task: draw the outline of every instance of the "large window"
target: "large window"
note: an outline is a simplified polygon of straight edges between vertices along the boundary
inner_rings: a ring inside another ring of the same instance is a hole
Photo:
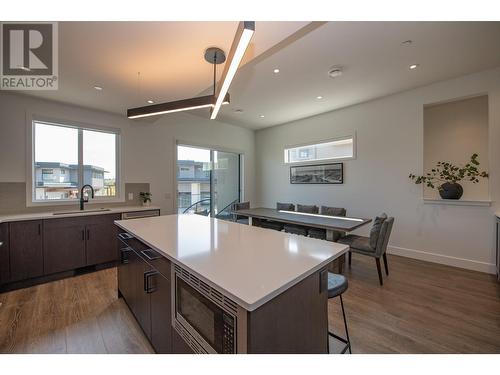
[[[85,184],[89,184],[94,188],[95,196],[104,199],[117,197],[119,184],[117,171],[118,161],[117,145],[119,135],[114,132],[83,128],[38,121],[33,121],[33,165],[32,174],[33,178],[32,195],[32,202],[71,200],[78,199],[79,189]]]
[[[303,145],[284,149],[284,159],[285,163],[295,163],[316,161],[331,160],[354,158],[354,137],[351,136],[346,137],[314,144]]]

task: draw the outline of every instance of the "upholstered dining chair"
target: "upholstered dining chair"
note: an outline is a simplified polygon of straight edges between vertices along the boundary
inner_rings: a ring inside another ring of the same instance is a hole
[[[388,265],[386,253],[387,248],[394,221],[394,217],[388,217],[385,213],[376,217],[372,226],[369,237],[360,236],[351,234],[341,238],[337,241],[340,243],[346,244],[350,246],[348,263],[351,265],[352,255],[353,252],[369,256],[375,258],[379,279],[380,285],[383,285],[383,280],[380,261],[380,258],[383,258],[385,271],[387,276],[389,275]]]
[[[307,236],[308,232],[308,227],[298,225],[290,224],[285,224],[284,227],[285,232],[290,233],[306,236]],[[297,212],[308,213],[317,214],[319,211],[319,207],[315,205],[306,205],[298,204],[297,207]]]
[[[233,207],[233,211],[236,211],[246,209],[250,209],[250,203],[251,202],[248,201],[244,202],[238,202],[234,203]],[[248,225],[249,223],[249,219],[247,216],[243,216],[235,214],[233,214],[234,221],[241,224],[245,224]]]
[[[346,209],[344,208],[337,207],[321,206],[321,214],[331,216],[341,216],[346,217]],[[326,240],[326,230],[321,228],[309,228],[308,235],[313,238],[321,239]],[[337,240],[345,233],[337,231],[333,231],[333,242],[337,242]]]
[[[264,228],[271,229],[279,231],[282,231],[284,227],[283,223],[278,222],[269,220],[262,220],[259,222],[259,226]],[[277,202],[276,207],[277,210],[290,211],[295,211],[295,205],[291,203],[285,203]]]

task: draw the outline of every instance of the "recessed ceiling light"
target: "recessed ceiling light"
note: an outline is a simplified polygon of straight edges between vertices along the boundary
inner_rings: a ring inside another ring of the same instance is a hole
[[[401,43],[401,44],[405,46],[408,46],[412,44],[414,42],[411,40],[406,40]]]
[[[331,68],[330,69],[328,73],[328,74],[331,78],[335,78],[341,76],[343,72],[343,68],[339,66],[335,66]]]
[[[265,116],[264,115],[260,115],[260,118],[264,118]]]
[[[276,68],[272,71],[276,74],[280,72],[280,69]]]
[[[415,68],[419,67],[419,64],[413,64],[409,66],[409,69],[412,70],[417,69]]]
[[[315,98],[319,100],[323,99],[323,96],[318,96]]]
[[[94,89],[98,91],[102,91],[104,89],[100,86],[94,86]]]
[[[154,101],[152,100],[148,100],[146,101],[150,104],[154,104]]]

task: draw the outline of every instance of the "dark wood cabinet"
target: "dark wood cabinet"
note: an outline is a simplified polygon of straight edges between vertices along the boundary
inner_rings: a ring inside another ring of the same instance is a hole
[[[171,337],[172,333],[171,310],[171,287],[170,280],[158,273],[151,276],[151,285],[152,291],[150,295],[151,301],[151,342],[156,352],[162,354],[172,353],[172,344]]]
[[[152,250],[141,242],[125,233],[120,233],[121,240],[119,242],[120,264],[118,270],[118,287],[119,293],[124,299],[157,353],[172,353],[171,294],[170,273],[171,264],[169,260]]]
[[[2,284],[10,281],[10,268],[9,239],[8,224],[4,223],[0,225],[0,284]]]
[[[64,218],[56,219],[46,220],[44,224],[44,274],[46,275],[78,268],[82,267],[86,265],[85,247],[86,238],[85,225],[85,218]]]
[[[119,250],[120,254],[120,264],[117,271],[118,285],[118,289],[121,296],[122,296],[129,306],[129,307],[134,304],[135,286],[133,278],[133,265],[130,261],[130,257],[133,256],[133,250],[129,247],[123,244],[121,245]]]
[[[148,338],[151,339],[151,324],[150,301],[150,296],[146,290],[146,274],[153,269],[134,251],[131,251],[127,254],[128,258],[128,262],[125,266],[126,271],[124,276],[129,277],[127,286],[124,291],[121,285],[119,286],[119,290],[126,299],[128,294],[127,304],[137,320],[139,324]]]
[[[44,220],[44,244],[43,248],[44,258],[44,274],[46,275],[75,269],[87,266],[116,261],[118,257],[116,250],[117,246],[116,228],[113,221],[120,219],[120,215],[100,215],[80,217],[73,217],[57,219]]]
[[[41,276],[43,275],[42,229],[43,224],[41,220],[36,220],[32,221],[22,221],[9,223],[9,239],[10,261],[10,281],[16,281]]]
[[[105,215],[93,217],[91,220],[87,219],[86,234],[86,265],[92,265],[110,262],[117,260],[117,254],[116,250],[117,246],[117,230],[114,221],[120,219],[120,215]]]

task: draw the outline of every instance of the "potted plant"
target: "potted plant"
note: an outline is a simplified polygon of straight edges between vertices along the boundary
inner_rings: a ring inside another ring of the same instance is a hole
[[[442,199],[460,199],[463,193],[463,189],[459,182],[465,180],[474,183],[478,183],[480,178],[488,178],[488,173],[484,171],[479,171],[479,167],[478,154],[474,153],[471,157],[469,162],[461,167],[448,162],[439,161],[431,171],[422,176],[411,174],[408,177],[417,184],[423,183],[430,188],[437,188]]]
[[[151,202],[151,198],[152,194],[149,192],[140,192],[140,196],[142,201],[142,205],[145,206],[150,206]]]

